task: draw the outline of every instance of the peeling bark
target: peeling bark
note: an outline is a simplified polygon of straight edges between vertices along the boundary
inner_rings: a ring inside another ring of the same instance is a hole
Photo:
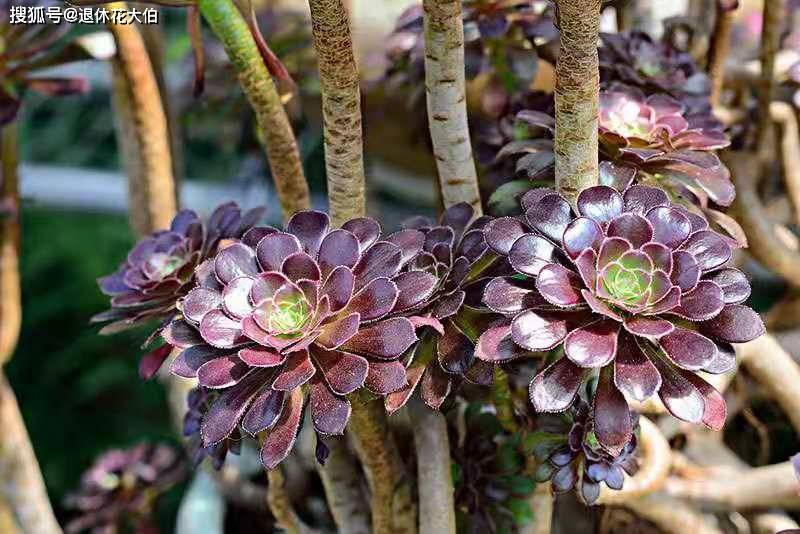
[[[467,117],[464,53],[464,38],[462,16],[462,5],[460,0],[424,0],[425,69],[428,121],[443,199],[445,208],[463,201],[471,204],[479,215],[482,211],[476,169],[473,157]]]
[[[417,462],[417,479],[419,499],[419,531],[423,533],[456,533],[456,524],[454,502],[454,490],[451,472],[450,448],[446,420],[440,412],[428,408],[420,399],[414,398],[409,405],[409,414],[412,424]]]
[[[285,220],[298,210],[310,209],[310,193],[303,169],[297,142],[287,114],[282,104],[279,94],[244,18],[231,0],[199,0],[198,5],[203,16],[222,43],[229,58],[237,73],[241,87],[255,113],[259,128],[264,137],[267,155]]]
[[[398,449],[390,432],[382,401],[377,400],[362,404],[357,398],[352,398],[352,413],[349,428],[371,489],[372,533],[379,534],[416,533],[417,510],[412,497],[410,485]]]
[[[317,463],[317,469],[321,478],[330,510],[339,534],[370,534],[370,522],[368,513],[363,505],[364,499],[361,484],[360,469],[347,447],[346,440],[342,438],[333,438],[325,441],[330,453],[323,467]]]
[[[0,490],[13,510],[23,532],[41,534],[60,534],[62,531],[55,518],[50,504],[42,475],[14,394],[5,376],[0,373],[0,426],[3,430],[0,442]]]
[[[315,49],[317,53],[321,86],[324,130],[325,155],[328,187],[329,209],[333,225],[339,226],[349,219],[363,216],[365,212],[365,185],[363,151],[361,102],[359,77],[355,60],[347,10],[341,0],[309,0]]]
[[[573,204],[582,189],[597,184],[599,179],[598,156],[599,64],[597,47],[599,35],[601,0],[556,0],[557,15],[560,26],[560,52],[556,67],[555,109],[556,113],[555,152],[555,174],[557,189]]]
[[[123,157],[129,178],[129,214],[132,226],[139,236],[157,229],[168,227],[176,211],[177,201],[173,175],[168,123],[156,78],[142,35],[136,25],[108,24],[109,29],[115,38],[117,53],[113,63],[114,73],[114,100],[118,131]],[[109,6],[115,9],[125,9],[125,3],[114,3]]]

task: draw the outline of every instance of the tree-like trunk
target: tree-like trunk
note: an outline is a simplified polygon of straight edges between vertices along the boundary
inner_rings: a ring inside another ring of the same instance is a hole
[[[114,62],[114,100],[118,131],[123,157],[129,178],[129,214],[132,226],[138,235],[144,235],[156,229],[168,228],[177,208],[177,197],[173,175],[168,122],[153,68],[141,33],[136,25],[108,24],[115,39],[117,52]],[[111,4],[112,9],[125,9],[125,3]]]
[[[296,138],[274,82],[264,62],[251,32],[244,18],[231,0],[199,0],[199,7],[202,14],[220,40],[237,73],[242,88],[255,113],[257,122],[265,141],[267,155],[284,216],[287,220],[295,211],[310,209],[310,197],[308,185],[303,170]]]
[[[758,120],[755,132],[755,145],[758,149],[760,157],[765,165],[773,158],[772,153],[773,137],[771,133],[772,120],[770,112],[770,107],[774,94],[774,85],[775,57],[780,44],[781,25],[784,17],[784,0],[765,0],[763,4],[762,27],[760,49],[760,74],[758,84]]]
[[[362,216],[365,212],[365,192],[360,85],[354,54],[347,9],[341,0],[309,0],[315,49],[317,53],[322,95],[325,154],[330,215],[334,225],[339,226],[349,219]]]
[[[429,409],[420,399],[414,398],[409,405],[409,414],[412,424],[417,462],[417,476],[419,500],[419,531],[423,533],[433,532],[444,534],[456,532],[456,524],[454,504],[454,490],[451,472],[450,448],[446,420],[440,412]]]
[[[555,172],[557,188],[573,203],[582,189],[597,184],[599,179],[598,154],[599,61],[597,47],[599,31],[601,0],[556,0],[557,15],[560,26],[560,52],[556,68],[555,109],[556,113],[555,150]]]
[[[335,438],[325,441],[330,453],[324,465],[318,465],[318,469],[330,510],[340,534],[370,534],[370,524],[368,511],[364,506],[364,497],[361,485],[360,469],[347,447],[346,440],[342,438]]]
[[[461,0],[424,0],[425,69],[428,121],[443,199],[445,207],[461,202],[468,202],[480,215],[482,211],[476,169],[473,157],[467,117],[464,53],[464,37]]]
[[[734,16],[737,7],[735,3],[729,6],[725,0],[717,0],[716,15],[712,36],[712,40],[708,55],[708,71],[712,86],[710,97],[712,107],[719,106],[724,83],[725,67],[730,48],[730,39]]]

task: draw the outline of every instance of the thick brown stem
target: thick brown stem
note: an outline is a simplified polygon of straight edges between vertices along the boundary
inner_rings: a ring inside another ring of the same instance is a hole
[[[333,438],[325,442],[329,450],[329,454],[324,466],[318,465],[318,469],[323,485],[330,510],[339,533],[344,534],[369,534],[370,530],[369,514],[363,505],[364,499],[361,483],[360,469],[347,447],[346,439],[342,438]]]
[[[643,518],[656,524],[664,534],[722,534],[721,530],[713,526],[693,507],[682,501],[657,494],[623,503],[624,506]]]
[[[800,366],[772,335],[766,334],[754,340],[739,346],[738,351],[741,363],[753,377],[780,406],[796,430],[800,433],[800,397],[795,389],[800,382]]]
[[[362,216],[365,212],[365,186],[359,76],[355,60],[347,10],[341,0],[309,0],[315,48],[317,53],[322,93],[325,153],[328,187],[329,209],[333,224],[339,226],[349,219]]]
[[[285,486],[285,479],[280,466],[267,472],[268,478],[267,498],[270,510],[275,518],[278,526],[290,534],[300,534],[309,531],[303,525],[296,513],[289,499]]]
[[[464,37],[461,0],[424,0],[425,68],[428,120],[442,195],[445,207],[462,202],[467,202],[480,213],[481,205],[476,168],[473,158],[467,116],[464,55]]]
[[[372,401],[362,404],[358,399],[352,398],[353,410],[349,426],[359,458],[364,468],[371,491],[372,528],[373,534],[396,533],[416,533],[416,507],[412,499],[411,490],[399,452],[389,429],[386,414],[380,401]]]
[[[283,106],[278,92],[243,16],[231,0],[198,0],[200,11],[222,43],[229,58],[237,73],[241,87],[255,113],[257,122],[265,141],[267,155],[285,220],[296,211],[310,209],[309,189],[303,170],[298,145],[287,114]]]
[[[795,221],[800,223],[800,134],[794,108],[788,103],[776,101],[771,103],[770,108],[771,119],[781,127],[780,148],[780,157],[785,185],[794,209]]]
[[[19,263],[19,225],[18,152],[17,127],[15,123],[11,123],[0,130],[0,160],[1,164],[0,185],[0,367],[10,359],[16,347],[20,331],[22,315]]]
[[[417,478],[419,498],[419,531],[423,533],[432,532],[446,534],[456,532],[456,522],[454,504],[454,490],[452,482],[450,448],[446,420],[440,412],[430,409],[421,400],[414,398],[409,405],[409,414],[412,424],[417,462]]]
[[[716,18],[712,35],[713,39],[709,49],[708,58],[708,70],[712,86],[710,98],[713,108],[719,105],[724,82],[726,61],[730,50],[730,39],[736,7],[730,8],[725,0],[716,0]]]
[[[560,25],[560,54],[557,62],[555,99],[556,117],[555,148],[555,171],[557,188],[573,203],[581,189],[597,184],[599,179],[598,160],[598,128],[599,70],[597,46],[599,35],[601,0],[556,0],[557,14]]]
[[[129,192],[130,196],[129,213],[132,225],[137,234],[142,235],[154,230],[168,227],[176,211],[177,200],[173,176],[168,124],[155,74],[141,34],[136,25],[109,24],[109,28],[114,36],[117,48],[117,54],[114,61],[114,99],[121,147],[129,178]],[[114,9],[125,9],[125,4],[120,2],[109,5]]]
[[[62,532],[55,518],[48,497],[42,475],[14,394],[4,375],[0,374],[0,428],[2,428],[2,438],[0,442],[0,491],[12,508],[23,531],[27,533],[46,534],[58,534]]]
[[[770,107],[774,93],[774,80],[775,58],[780,42],[781,25],[784,12],[784,0],[764,0],[763,5],[762,27],[760,51],[760,73],[758,83],[758,121],[755,133],[755,145],[763,158],[770,159],[765,153],[771,146],[769,131],[771,127]]]

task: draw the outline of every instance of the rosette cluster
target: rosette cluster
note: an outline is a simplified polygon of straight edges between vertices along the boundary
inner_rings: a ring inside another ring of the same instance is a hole
[[[363,386],[377,395],[385,395],[406,385],[406,371],[400,357],[417,341],[415,322],[406,316],[431,294],[438,280],[429,274],[404,268],[423,251],[427,237],[418,230],[407,229],[382,238],[379,224],[370,218],[353,219],[338,229],[331,229],[328,216],[318,211],[297,212],[288,222],[284,231],[266,227],[254,227],[237,242],[225,247],[197,275],[197,284],[181,302],[182,318],[171,323],[163,333],[168,344],[181,348],[170,369],[178,377],[197,378],[201,386],[219,393],[202,418],[200,432],[204,447],[211,447],[231,437],[239,428],[251,436],[268,429],[260,454],[266,468],[273,468],[290,452],[297,435],[307,396],[315,430],[325,436],[343,433],[352,409],[347,396]]]
[[[108,451],[98,458],[93,466],[82,476],[79,489],[66,497],[65,505],[79,514],[66,525],[65,532],[72,533],[87,531],[98,534],[117,531],[127,525],[136,529],[150,524],[155,502],[158,497],[184,478],[185,466],[177,451],[169,445],[143,443],[128,449],[116,449]]]
[[[563,197],[549,190],[534,190],[523,196],[524,217],[496,219],[486,227],[487,244],[496,252],[507,256],[517,276],[494,278],[485,288],[484,301],[491,309],[508,317],[510,321],[487,330],[477,343],[476,357],[496,363],[561,347],[564,355],[535,376],[530,385],[530,400],[538,412],[561,412],[571,407],[582,384],[593,369],[600,374],[593,400],[594,433],[603,449],[618,454],[630,441],[633,429],[626,398],[642,401],[657,393],[672,415],[687,422],[701,422],[718,430],[725,421],[725,400],[696,372],[725,373],[736,365],[732,344],[750,341],[765,332],[760,316],[743,304],[751,290],[744,273],[727,266],[733,252],[729,241],[709,228],[706,220],[670,203],[663,190],[633,185],[622,194],[604,185],[582,190],[577,200],[577,215]]]
[[[407,372],[408,384],[386,397],[387,410],[393,412],[402,407],[419,385],[421,397],[430,408],[439,409],[447,396],[461,380],[484,385],[491,384],[493,366],[475,359],[474,348],[479,332],[496,317],[487,313],[480,301],[488,274],[497,258],[486,246],[483,229],[490,219],[486,216],[476,217],[473,209],[469,204],[461,203],[450,207],[443,214],[438,224],[426,218],[419,217],[407,222],[406,227],[425,236],[422,250],[407,266],[405,276],[431,289],[413,310],[418,324],[426,326],[422,332],[420,341],[409,356]]]
[[[569,492],[579,485],[581,497],[586,504],[594,504],[599,496],[601,484],[605,484],[609,489],[622,490],[624,483],[624,473],[633,476],[638,470],[638,463],[636,457],[638,442],[637,434],[638,420],[634,421],[634,434],[619,454],[610,454],[601,447],[593,431],[593,423],[590,406],[582,399],[578,399],[574,407],[561,417],[545,416],[538,419],[539,431],[533,435],[531,441],[535,441],[534,452],[541,463],[537,469],[536,476],[538,482],[551,481],[553,490],[557,493]]]

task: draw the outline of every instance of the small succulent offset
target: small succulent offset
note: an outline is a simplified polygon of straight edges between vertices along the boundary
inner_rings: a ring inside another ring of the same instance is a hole
[[[158,497],[183,479],[186,473],[185,464],[175,448],[167,445],[142,443],[129,449],[115,449],[104,453],[82,477],[79,489],[66,497],[65,505],[79,515],[66,525],[65,532],[72,533],[87,531],[96,534],[113,533],[126,526],[142,532],[151,532],[146,528],[152,526],[154,508]]]
[[[624,483],[624,472],[633,477],[638,470],[638,464],[636,459],[638,439],[638,414],[633,414],[634,433],[620,453],[612,455],[601,446],[593,430],[593,423],[589,404],[579,397],[574,406],[566,412],[558,415],[552,414],[540,416],[537,420],[538,430],[528,437],[533,444],[533,451],[540,463],[536,472],[536,480],[540,482],[551,481],[553,489],[557,494],[570,491],[580,483],[580,494],[584,502],[590,505],[595,503],[600,494],[600,485],[604,483],[609,489],[622,490]]]
[[[130,251],[126,260],[115,273],[99,279],[98,283],[102,292],[111,297],[111,309],[92,317],[93,322],[111,322],[100,330],[102,334],[113,333],[138,326],[146,321],[157,320],[162,322],[150,338],[159,334],[164,324],[177,315],[176,302],[193,288],[195,272],[202,263],[215,254],[221,241],[239,238],[262,218],[265,208],[257,208],[243,213],[235,203],[226,203],[216,209],[205,224],[193,210],[183,210],[175,216],[168,230],[159,230],[140,240]],[[156,372],[171,350],[170,345],[164,345],[147,355],[142,362],[141,373],[148,378]]]
[[[464,413],[464,429],[463,439],[451,439],[456,511],[459,532],[486,533],[511,532],[534,519],[529,503],[531,495],[536,488],[532,474],[527,472],[526,456],[520,434],[512,435],[503,429],[496,415],[479,403],[470,403]]]
[[[413,311],[417,321],[426,318],[420,340],[413,349],[407,369],[408,384],[387,396],[385,402],[388,412],[394,412],[403,406],[419,385],[422,399],[431,408],[438,409],[457,383],[464,379],[473,383],[489,385],[492,379],[492,365],[474,360],[474,346],[482,329],[497,318],[479,302],[490,270],[498,257],[487,248],[483,231],[490,218],[485,216],[476,217],[473,207],[466,203],[459,203],[448,208],[443,214],[438,225],[423,217],[414,218],[405,225],[410,231],[423,233],[424,241],[422,250],[406,267],[402,276],[410,283],[429,285],[428,279],[436,282]]]
[[[180,377],[197,378],[201,386],[219,392],[201,421],[200,431],[204,447],[211,447],[231,437],[240,428],[252,436],[268,429],[261,450],[262,463],[271,470],[291,451],[301,422],[306,395],[310,398],[311,417],[316,431],[326,436],[343,433],[352,409],[347,396],[362,387],[383,396],[406,385],[405,367],[399,359],[417,339],[415,321],[399,315],[418,306],[433,291],[437,279],[426,273],[403,271],[404,267],[424,249],[425,235],[417,230],[404,230],[382,238],[378,222],[368,218],[351,219],[339,229],[331,228],[327,214],[315,211],[297,212],[287,223],[285,231],[267,227],[254,227],[238,242],[222,249],[197,275],[197,284],[179,304],[183,317],[169,324],[163,333],[167,342],[181,350],[171,365],[171,372]]]
[[[600,373],[593,399],[594,432],[602,448],[616,455],[629,443],[633,430],[626,397],[641,401],[657,393],[672,415],[687,422],[702,422],[718,430],[725,421],[725,405],[722,396],[695,372],[724,373],[736,365],[732,343],[748,342],[764,333],[764,325],[757,313],[742,304],[750,295],[750,284],[742,272],[726,266],[733,252],[729,241],[710,229],[706,220],[670,203],[663,190],[633,185],[622,194],[607,186],[596,186],[583,190],[577,198],[577,216],[565,198],[550,190],[534,190],[523,196],[524,217],[496,219],[486,227],[487,244],[500,254],[507,255],[517,276],[496,278],[485,288],[484,301],[491,309],[508,317],[508,322],[485,331],[476,347],[476,357],[492,362],[503,362],[526,355],[528,351],[540,352],[562,347],[564,355],[537,375],[530,384],[530,399],[537,412],[561,412],[571,407],[590,369]]]

